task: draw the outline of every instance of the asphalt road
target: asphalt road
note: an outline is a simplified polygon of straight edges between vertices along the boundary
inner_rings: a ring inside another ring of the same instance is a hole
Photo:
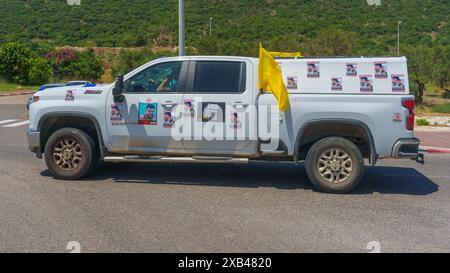
[[[313,190],[307,179],[303,165],[264,163],[234,166],[208,165],[168,165],[106,164],[84,181],[66,182],[53,179],[48,172],[43,161],[37,159],[28,151],[25,137],[26,125],[11,127],[0,127],[0,252],[67,252],[66,247],[70,241],[79,241],[82,252],[369,252],[366,245],[373,240],[379,242],[382,252],[450,252],[450,155],[426,155],[427,163],[423,165],[407,160],[382,160],[377,167],[367,167],[363,183],[352,194],[344,195],[323,194]],[[16,119],[20,121],[27,117],[21,98],[0,99],[0,120]]]

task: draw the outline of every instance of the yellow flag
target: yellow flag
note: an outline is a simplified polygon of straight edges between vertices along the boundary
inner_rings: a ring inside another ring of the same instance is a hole
[[[296,58],[303,57],[301,53],[299,52],[269,52],[271,56],[275,58],[275,57],[284,58]]]
[[[276,97],[280,111],[284,112],[288,110],[290,106],[289,103],[288,93],[285,85],[283,81],[282,76],[281,70],[278,64],[274,59],[271,54],[267,51],[260,44],[259,61],[259,86],[260,90],[264,90],[270,92]]]

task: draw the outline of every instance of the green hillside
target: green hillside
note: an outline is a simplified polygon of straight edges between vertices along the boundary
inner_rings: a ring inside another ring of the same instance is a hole
[[[232,40],[244,44],[255,44],[259,42],[278,41],[297,44],[314,37],[322,29],[333,26],[345,31],[355,33],[355,50],[377,54],[387,54],[391,48],[396,46],[397,21],[402,20],[402,44],[423,44],[430,45],[434,41],[444,44],[450,44],[450,0],[381,0],[383,6],[377,7],[368,6],[366,0],[249,0],[242,1],[232,0],[186,0],[187,46],[196,47],[209,33],[209,17],[213,17],[213,37],[220,43]],[[2,0],[0,11],[0,41],[19,41],[53,45],[124,47],[149,46],[175,46],[177,41],[177,0],[81,0],[81,6],[68,6],[65,0]]]

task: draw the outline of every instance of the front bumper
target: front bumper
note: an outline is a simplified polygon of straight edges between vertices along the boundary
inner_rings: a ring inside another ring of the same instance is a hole
[[[392,155],[393,158],[411,158],[413,159],[418,157],[419,155],[419,150],[420,140],[416,138],[409,138],[407,139],[401,139],[397,141],[393,148]]]
[[[32,152],[37,154],[35,155],[39,158],[42,158],[42,155],[40,143],[40,132],[28,129],[27,132],[27,137],[29,149]]]

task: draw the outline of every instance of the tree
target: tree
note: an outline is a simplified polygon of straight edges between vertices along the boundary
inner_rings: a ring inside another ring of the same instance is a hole
[[[199,54],[204,55],[217,55],[219,50],[218,40],[214,37],[208,37],[203,37],[200,41],[197,47],[197,50]]]
[[[345,56],[356,55],[357,35],[355,32],[346,32],[339,29],[335,27],[328,27],[321,30],[317,33],[316,37],[309,42],[308,48],[311,55],[320,56]]]
[[[94,82],[102,76],[103,72],[103,64],[101,60],[97,58],[95,54],[93,49],[88,49],[87,51],[79,53],[77,61],[72,64],[73,66],[74,75],[79,79],[88,80]]]
[[[431,80],[433,63],[431,51],[429,47],[422,45],[418,45],[414,46],[405,46],[402,51],[408,59],[408,63],[409,77],[412,82],[411,88],[414,93],[416,97],[416,103],[420,105],[423,101],[423,97],[426,85]]]
[[[450,45],[437,45],[433,47],[432,55],[433,59],[432,77],[434,82],[445,91],[445,97],[448,97],[450,92],[449,86],[450,84]]]

